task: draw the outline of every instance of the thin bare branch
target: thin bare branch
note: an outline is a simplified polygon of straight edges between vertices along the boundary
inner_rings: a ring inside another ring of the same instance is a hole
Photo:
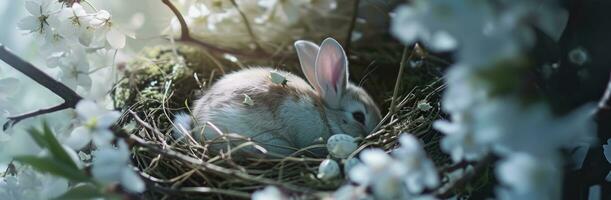
[[[352,38],[353,34],[355,28],[358,15],[358,11],[360,3],[360,0],[357,0],[354,2],[352,15],[346,38],[345,42],[344,40],[346,54],[349,58],[350,57],[351,47]]]
[[[238,50],[222,48],[210,43],[199,40],[192,37],[189,30],[188,26],[184,17],[175,5],[169,0],[161,0],[173,13],[177,18],[180,24],[181,30],[181,36],[176,41],[182,42],[199,46],[205,49],[218,53],[225,53],[234,55],[239,56],[253,58],[260,58],[281,57],[285,55],[275,55],[267,53],[262,50],[257,42],[256,43],[258,48],[252,52],[245,52]],[[256,39],[247,20],[245,15],[242,15],[243,19],[247,25],[247,27],[252,38],[256,41]]]
[[[162,0],[162,1],[173,13],[177,18],[180,24],[181,30],[181,38],[184,39],[190,38],[190,34],[189,29],[183,16],[173,3],[169,0]]]
[[[247,29],[248,33],[256,47],[257,50],[262,50],[262,48],[258,41],[258,40],[252,29],[251,25],[243,11],[240,9],[236,1],[234,0],[230,0],[233,5],[239,13]]]
[[[58,105],[43,109],[14,116],[8,117],[9,121],[4,124],[3,129],[6,130],[6,129],[22,120],[44,114],[50,113],[61,110],[75,107],[78,102],[83,98],[73,90],[62,83],[54,79],[28,62],[19,57],[0,43],[0,59],[7,63],[10,66],[29,77],[33,80],[51,91],[64,100],[64,102]]]
[[[30,112],[21,114],[20,115],[12,116],[8,117],[8,121],[3,125],[3,130],[6,130],[15,124],[21,121],[22,120],[37,116],[54,112],[70,108],[72,108],[76,105],[72,105],[66,102],[60,104],[46,108],[45,108]]]

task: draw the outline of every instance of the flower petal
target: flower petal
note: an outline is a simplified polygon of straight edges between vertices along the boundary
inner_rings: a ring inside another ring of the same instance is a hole
[[[123,170],[121,177],[121,185],[128,191],[138,193],[143,192],[145,189],[145,185],[141,178],[128,166],[126,166]]]
[[[110,146],[111,141],[114,139],[114,136],[110,130],[104,129],[100,129],[93,133],[93,141],[95,145],[99,147],[104,146]]]
[[[106,38],[111,47],[115,49],[120,49],[124,47],[125,47],[126,42],[126,38],[125,34],[124,34],[116,29],[117,28],[110,28],[110,29],[106,34]]]
[[[85,118],[83,119],[87,120],[90,118],[95,117],[101,113],[100,109],[96,103],[92,101],[88,100],[81,100],[76,106],[76,111],[80,117]]]
[[[74,149],[81,149],[84,147],[91,141],[92,137],[91,132],[86,128],[82,126],[74,129],[64,143],[65,144]]]
[[[20,20],[17,25],[18,29],[23,30],[25,30],[33,32],[39,31],[41,27],[41,24],[38,18],[33,16],[27,16]]]
[[[33,1],[26,1],[25,3],[25,7],[28,12],[34,16],[36,16],[37,17],[42,15],[41,11],[42,9],[41,5],[39,2]]]
[[[97,127],[100,128],[108,128],[118,120],[121,114],[119,112],[115,111],[110,111],[106,113],[98,118]]]

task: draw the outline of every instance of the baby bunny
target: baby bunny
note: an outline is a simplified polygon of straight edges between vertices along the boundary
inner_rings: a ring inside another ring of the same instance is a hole
[[[361,88],[348,81],[348,62],[344,51],[339,43],[331,38],[326,38],[320,46],[308,41],[296,41],[295,45],[303,72],[308,82],[297,76],[288,72],[260,67],[245,69],[224,76],[209,88],[201,98],[194,102],[192,112],[195,129],[191,132],[194,139],[207,144],[215,151],[223,149],[226,153],[228,145],[234,147],[243,142],[252,141],[264,148],[271,155],[286,156],[300,149],[320,142],[320,137],[325,141],[333,134],[347,134],[355,137],[368,135],[380,120],[381,114],[371,97]],[[187,129],[191,126],[191,118],[179,115],[175,121],[177,125]],[[259,150],[251,146],[241,149],[242,153],[257,155]],[[240,135],[242,139],[232,139],[229,145],[226,140],[230,135]],[[272,74],[286,79],[280,83],[272,80]]]

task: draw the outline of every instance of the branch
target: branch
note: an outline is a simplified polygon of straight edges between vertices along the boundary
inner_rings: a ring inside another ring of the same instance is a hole
[[[262,48],[259,43],[251,27],[250,23],[247,18],[243,11],[240,9],[236,1],[234,0],[230,0],[233,5],[236,9],[244,22],[245,26],[247,29],[248,33],[251,38],[253,42],[256,46],[256,49],[261,50],[262,50]]]
[[[8,117],[9,122],[8,120],[3,126],[3,130],[6,130],[15,124],[21,121],[22,120],[40,115],[46,114],[74,107],[76,105],[72,105],[66,102],[60,104],[46,108],[45,108],[30,112]]]
[[[169,0],[161,0],[173,13],[177,18],[180,24],[181,30],[181,36],[176,41],[197,45],[203,48],[219,53],[223,53],[232,54],[238,56],[248,57],[255,58],[262,58],[277,57],[282,55],[272,55],[265,52],[260,49],[260,46],[256,43],[260,51],[249,53],[243,52],[238,50],[228,49],[222,48],[206,42],[193,38],[190,33],[187,23],[183,16],[176,6]],[[254,34],[251,32],[249,24],[248,26],[249,32],[254,40]],[[246,16],[242,16],[244,20],[248,23],[245,17]]]
[[[24,74],[33,80],[51,91],[64,100],[64,102],[55,106],[15,116],[8,117],[9,121],[4,124],[3,129],[5,130],[22,120],[44,114],[50,113],[61,110],[75,107],[78,102],[83,98],[73,90],[62,83],[54,79],[34,66],[30,63],[24,60],[9,50],[4,45],[0,44],[0,59],[2,60],[10,66]]]
[[[184,39],[191,38],[190,36],[190,32],[188,26],[186,25],[186,21],[183,16],[173,3],[169,0],[162,0],[162,1],[173,13],[177,18],[180,24],[181,30],[181,38]]]
[[[347,35],[345,43],[345,48],[346,54],[350,59],[351,45],[353,32],[355,28],[358,15],[358,11],[360,2],[360,0],[356,0],[354,3],[353,11],[352,15],[353,14],[350,22],[350,26],[349,26]]]

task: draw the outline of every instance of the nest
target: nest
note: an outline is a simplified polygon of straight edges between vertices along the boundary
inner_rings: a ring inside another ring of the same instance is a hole
[[[344,183],[345,179],[333,181],[324,181],[316,178],[317,168],[324,158],[307,157],[301,150],[290,156],[279,158],[266,158],[241,161],[232,159],[231,153],[212,154],[207,147],[190,139],[177,141],[171,137],[173,113],[188,111],[188,105],[212,82],[226,72],[241,69],[243,63],[263,65],[265,61],[224,59],[210,54],[204,50],[187,46],[163,46],[146,49],[141,56],[126,65],[125,77],[117,86],[113,94],[116,106],[125,112],[120,124],[131,132],[163,150],[172,152],[174,156],[162,156],[157,152],[135,149],[133,156],[133,162],[143,174],[148,183],[147,198],[162,199],[232,199],[249,198],[251,193],[268,185],[275,185],[293,196],[304,199],[322,198],[329,195]],[[385,117],[376,132],[360,140],[360,146],[357,152],[366,148],[375,147],[390,150],[396,148],[398,135],[405,133],[413,134],[424,141],[425,149],[438,166],[448,162],[448,157],[440,152],[439,143],[440,134],[431,128],[432,122],[442,117],[439,100],[444,86],[439,76],[443,64],[430,60],[426,54],[420,54],[408,62],[416,67],[406,67],[406,76],[402,76],[400,88],[393,96],[396,74],[402,54],[397,54],[403,46],[394,46],[373,50],[355,47],[351,59],[351,77],[367,80],[366,88],[378,102],[383,111],[391,104],[397,105]],[[385,69],[371,72],[370,62],[373,52],[392,57],[376,64]],[[282,67],[282,69],[299,74],[298,67]],[[300,66],[288,58],[284,66]],[[316,145],[310,148],[321,147],[324,145]]]

